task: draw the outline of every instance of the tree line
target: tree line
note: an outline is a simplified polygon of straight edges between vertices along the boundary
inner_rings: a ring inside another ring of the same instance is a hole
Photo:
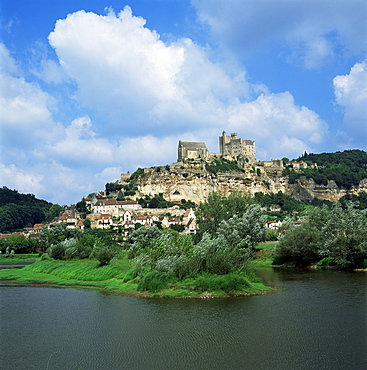
[[[367,153],[361,150],[347,150],[342,152],[315,154],[311,153],[309,154],[305,153],[296,160],[299,161],[303,161],[309,164],[313,163],[317,163],[317,168],[303,168],[295,170],[290,167],[286,167],[283,172],[284,175],[288,177],[290,183],[294,183],[299,177],[304,176],[311,178],[318,184],[326,186],[329,180],[334,180],[337,186],[350,190],[353,186],[358,186],[361,180],[367,178]]]

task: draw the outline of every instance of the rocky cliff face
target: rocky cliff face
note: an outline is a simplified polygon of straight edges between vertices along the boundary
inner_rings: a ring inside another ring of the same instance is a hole
[[[162,193],[165,199],[171,201],[181,201],[181,199],[191,200],[197,203],[205,201],[209,194],[214,191],[219,191],[226,195],[236,191],[251,193],[253,195],[258,192],[266,193],[276,193],[280,191],[301,200],[310,200],[314,198],[323,200],[336,201],[346,194],[349,193],[357,194],[362,191],[367,192],[367,179],[361,181],[358,187],[349,190],[338,188],[334,181],[329,181],[328,185],[324,186],[316,184],[313,180],[302,177],[294,184],[288,184],[288,178],[282,175],[283,166],[265,166],[260,163],[256,166],[250,165],[241,172],[230,172],[213,174],[205,170],[203,163],[197,162],[195,163],[178,163],[170,166],[162,167],[155,167],[144,170],[144,175],[139,178],[136,184],[138,188],[136,199],[148,195],[152,196],[156,194]]]
[[[319,200],[338,201],[342,197],[347,194],[358,194],[361,192],[367,192],[367,179],[362,180],[359,185],[349,190],[339,188],[333,180],[329,180],[327,186],[316,184],[313,179],[311,179],[304,177],[299,178],[295,184],[289,184],[288,189],[288,194],[300,200],[310,200],[314,198],[321,199]]]

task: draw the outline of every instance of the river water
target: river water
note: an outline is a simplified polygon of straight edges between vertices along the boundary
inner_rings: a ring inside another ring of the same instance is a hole
[[[0,369],[130,369],[349,369],[367,369],[367,274],[363,272],[348,273],[344,272],[263,268],[258,272],[268,284],[285,287],[281,292],[258,296],[224,299],[193,300],[173,299],[146,299],[112,295],[92,290],[0,285]]]

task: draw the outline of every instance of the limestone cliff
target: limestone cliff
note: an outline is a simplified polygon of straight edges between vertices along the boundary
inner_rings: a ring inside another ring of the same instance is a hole
[[[348,190],[341,188],[336,185],[335,181],[329,180],[327,185],[320,185],[316,184],[312,178],[307,178],[303,176],[297,180],[295,184],[289,184],[289,190],[288,194],[300,200],[310,200],[314,198],[321,199],[319,200],[338,201],[342,197],[347,194],[358,194],[361,192],[367,192],[367,179],[360,181],[359,185],[352,188]]]
[[[302,177],[293,184],[289,184],[287,177],[283,176],[283,166],[274,164],[270,165],[259,162],[255,165],[242,166],[244,171],[219,173],[213,173],[206,170],[204,162],[196,161],[184,163],[180,162],[169,166],[144,169],[144,175],[140,176],[136,183],[137,188],[136,199],[146,195],[152,196],[156,194],[162,193],[165,199],[171,201],[191,200],[197,203],[205,201],[209,194],[214,191],[219,191],[227,195],[235,191],[247,192],[253,195],[258,192],[267,193],[276,193],[280,191],[301,200],[309,200],[315,198],[325,200],[336,201],[346,194],[351,193],[357,194],[362,191],[367,191],[367,179],[362,181],[359,186],[348,191],[337,187],[334,181],[329,181],[328,186],[317,185],[313,180]]]

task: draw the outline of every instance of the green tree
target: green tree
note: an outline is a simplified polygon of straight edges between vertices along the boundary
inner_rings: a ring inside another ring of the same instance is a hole
[[[213,192],[208,196],[207,200],[199,205],[196,211],[196,216],[201,235],[205,232],[215,235],[217,229],[221,221],[229,219],[235,215],[241,216],[245,213],[250,204],[254,204],[254,201],[249,194],[244,194],[239,192],[235,192],[226,197],[219,192]]]
[[[327,220],[322,228],[323,243],[320,249],[320,256],[329,256],[334,258],[337,266],[344,269],[352,269],[362,265],[363,260],[367,257],[367,209],[362,210],[356,209],[354,204],[349,202],[344,210],[338,202],[334,205]]]
[[[51,222],[54,218],[59,217],[60,213],[65,209],[63,207],[57,204],[53,204],[46,213],[46,220],[47,222]]]
[[[277,248],[277,254],[285,260],[293,261],[298,266],[306,266],[323,258],[327,258],[332,257],[339,268],[344,269],[351,269],[362,265],[363,260],[367,258],[367,210],[362,210],[356,209],[354,204],[350,203],[344,210],[338,202],[331,208],[324,206],[320,208],[314,208],[308,211],[303,217],[299,226],[295,226],[292,222],[286,223],[281,232]]]
[[[90,228],[91,226],[91,220],[87,218],[87,219],[84,220],[83,223],[85,227],[86,228]]]

